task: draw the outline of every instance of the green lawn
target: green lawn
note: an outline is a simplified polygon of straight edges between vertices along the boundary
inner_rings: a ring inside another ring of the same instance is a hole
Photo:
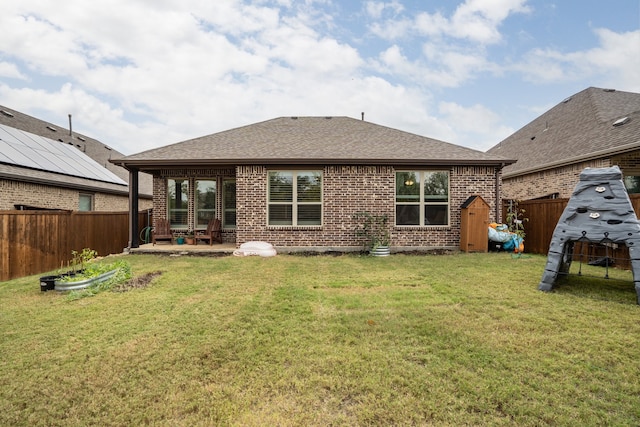
[[[516,259],[505,253],[420,256],[399,254],[384,259],[353,255],[327,256],[228,257],[224,258],[127,256],[135,278],[161,270],[148,286],[121,292],[104,291],[92,297],[73,300],[57,292],[40,292],[38,276],[0,283],[0,426],[80,426],[349,425],[571,425],[640,425],[640,314],[630,272],[610,270],[611,280],[571,276],[556,292],[544,293],[536,290],[547,258],[538,255]],[[582,268],[603,277],[604,268]]]

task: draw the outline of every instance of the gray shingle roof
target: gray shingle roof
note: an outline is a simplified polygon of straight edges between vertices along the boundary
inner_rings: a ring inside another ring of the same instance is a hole
[[[486,153],[517,159],[517,163],[507,166],[504,170],[504,177],[510,177],[556,167],[563,164],[569,164],[622,152],[640,149],[640,94],[636,93],[590,87],[564,100],[492,148]],[[613,126],[614,121],[628,116],[628,122],[621,126]]]
[[[254,164],[421,164],[493,164],[498,165],[512,162],[505,158],[441,141],[347,117],[282,117],[189,140],[128,156],[114,161],[118,164],[126,164],[134,166],[155,165]]]
[[[0,105],[0,124],[8,126],[28,132],[66,144],[73,145],[97,162],[128,183],[129,179],[129,174],[127,170],[108,161],[113,157],[117,158],[123,156],[123,154],[97,140],[74,131],[73,135],[69,135],[69,129],[36,118],[4,106]],[[150,175],[142,174],[139,180],[139,192],[147,196],[152,196],[152,179]],[[62,184],[64,180],[58,179]],[[35,174],[26,174],[29,176]]]

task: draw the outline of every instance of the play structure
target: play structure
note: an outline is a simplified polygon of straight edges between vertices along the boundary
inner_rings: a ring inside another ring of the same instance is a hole
[[[638,305],[640,302],[640,225],[622,180],[622,173],[618,166],[606,168],[587,168],[581,172],[579,181],[554,231],[550,244],[546,266],[538,290],[547,291],[552,290],[559,275],[568,275],[573,256],[575,242],[599,243],[605,245],[623,244],[628,247]]]

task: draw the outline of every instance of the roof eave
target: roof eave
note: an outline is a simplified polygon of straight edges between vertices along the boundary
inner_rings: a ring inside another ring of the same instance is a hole
[[[551,169],[566,165],[598,159],[599,158],[621,154],[640,149],[640,141],[596,152],[591,153],[587,155],[577,156],[571,158],[548,163],[510,173],[507,171],[503,173],[503,179],[507,179]]]
[[[109,161],[115,164],[130,169],[147,170],[161,168],[216,166],[258,165],[318,165],[322,164],[341,165],[388,165],[411,166],[489,166],[503,167],[515,163],[514,159],[337,159],[297,158],[278,159],[270,158],[257,158],[253,159],[199,159],[143,160],[114,159]]]
[[[17,175],[9,173],[0,173],[0,178],[4,179],[30,183],[35,184],[47,185],[61,188],[65,188],[83,191],[87,191],[124,196],[128,196],[129,192],[129,187],[126,185],[114,184],[108,183],[108,184],[121,186],[121,189],[96,186],[89,184],[80,184],[67,182],[63,182],[53,179],[27,177],[22,175]],[[142,193],[138,193],[141,198],[152,198],[152,195]]]

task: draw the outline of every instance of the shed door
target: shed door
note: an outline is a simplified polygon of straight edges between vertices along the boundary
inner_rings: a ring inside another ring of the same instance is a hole
[[[462,211],[461,236],[461,250],[468,252],[488,252],[488,236],[489,210],[488,206],[483,203],[475,203]]]

